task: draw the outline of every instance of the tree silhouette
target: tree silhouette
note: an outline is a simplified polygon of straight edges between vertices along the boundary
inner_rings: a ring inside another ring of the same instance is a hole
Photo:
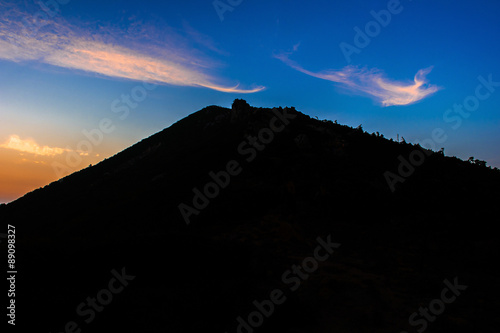
[[[482,160],[476,159],[475,160],[473,156],[471,156],[467,161],[472,164],[474,164],[482,167],[486,167],[487,162]]]
[[[480,166],[482,167],[486,167],[486,161],[481,160],[477,159],[474,162],[475,164]]]
[[[248,110],[250,109],[250,105],[245,101],[247,100],[241,99],[235,99],[233,102],[232,106],[232,110]]]

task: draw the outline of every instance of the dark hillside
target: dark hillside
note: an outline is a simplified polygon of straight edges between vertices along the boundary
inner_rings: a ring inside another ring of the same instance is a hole
[[[210,106],[192,114],[160,132],[98,164],[66,177],[0,208],[0,221],[16,224],[19,271],[19,316],[28,315],[37,331],[61,332],[68,321],[75,321],[84,332],[237,332],[237,316],[246,317],[256,308],[251,302],[266,300],[273,289],[283,289],[287,298],[254,332],[414,332],[423,326],[409,324],[408,317],[442,294],[445,279],[452,281],[455,277],[468,288],[433,321],[428,320],[427,332],[496,332],[500,323],[498,319],[500,275],[494,266],[500,257],[498,235],[493,231],[498,218],[500,172],[409,144],[396,142],[350,127],[310,118],[292,108],[274,109],[254,108],[238,99],[232,109]],[[88,324],[75,311],[78,305],[108,285],[112,269],[122,269],[137,277]],[[326,240],[329,235],[340,247],[293,292],[282,278],[283,273],[314,253],[319,237]],[[209,174],[231,169],[236,170],[225,189],[220,185],[206,207],[197,209],[193,203],[193,187],[203,192],[206,184],[215,180]],[[423,163],[392,191],[385,177],[388,171],[397,176],[401,156],[406,158],[424,155]],[[198,213],[188,214],[188,225],[178,207],[182,203]],[[260,136],[253,148],[247,137]]]

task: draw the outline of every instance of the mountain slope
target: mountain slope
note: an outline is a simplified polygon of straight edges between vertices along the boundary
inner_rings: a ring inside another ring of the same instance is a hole
[[[19,313],[30,313],[39,330],[62,331],[66,322],[73,320],[85,331],[158,332],[237,331],[238,316],[245,317],[255,309],[252,301],[269,299],[269,293],[276,287],[286,291],[287,300],[257,330],[261,332],[292,332],[292,328],[306,332],[383,332],[412,329],[407,317],[440,295],[445,278],[451,281],[456,278],[470,287],[434,322],[428,323],[433,331],[463,331],[492,332],[499,322],[493,312],[498,306],[498,274],[491,263],[499,257],[498,237],[489,231],[498,211],[500,172],[408,145],[402,144],[331,122],[312,119],[292,108],[274,109],[253,108],[238,99],[231,109],[211,106],[192,114],[173,125],[102,162],[31,193],[0,209],[0,220],[17,225],[17,246],[23,274],[19,276]],[[89,324],[75,310],[80,303],[107,285],[112,269],[119,271],[123,267],[136,278]],[[340,247],[293,292],[283,280],[282,274],[312,254],[320,237],[325,240],[329,235]],[[393,192],[387,182],[387,171],[397,174],[401,156],[407,159],[418,150],[425,159]],[[206,192],[205,185],[215,183]]]

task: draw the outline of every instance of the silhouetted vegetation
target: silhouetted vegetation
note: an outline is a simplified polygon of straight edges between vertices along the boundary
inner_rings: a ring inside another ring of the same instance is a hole
[[[232,110],[239,110],[246,111],[250,110],[251,107],[250,106],[245,100],[241,99],[235,99],[232,105]]]
[[[477,165],[481,167],[486,167],[486,163],[487,164],[485,161],[477,159],[474,159],[474,157],[469,157],[468,162],[472,164]]]

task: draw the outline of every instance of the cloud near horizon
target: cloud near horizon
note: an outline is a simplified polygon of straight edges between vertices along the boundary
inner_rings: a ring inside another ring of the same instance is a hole
[[[289,59],[288,54],[283,53],[274,56],[290,67],[307,75],[337,83],[342,87],[356,93],[367,95],[379,102],[384,106],[407,105],[415,103],[431,95],[441,89],[439,86],[433,85],[427,83],[426,76],[432,69],[432,67],[419,70],[415,76],[412,83],[408,82],[403,82],[387,79],[381,71],[376,69],[359,68],[355,66],[349,65],[340,70],[328,70],[316,73],[305,69],[293,61]]]
[[[22,139],[17,135],[10,135],[9,139],[4,143],[0,144],[0,148],[15,150],[20,152],[24,152],[42,156],[46,156],[51,157],[62,154],[71,150],[62,148],[45,146],[41,146],[36,143],[33,139]],[[80,153],[80,155],[85,155],[85,153]]]
[[[177,43],[164,43],[158,40],[151,40],[151,36],[158,37],[157,31],[147,31],[150,27],[140,30],[144,38],[140,43],[137,35],[129,36],[130,31],[117,31],[113,28],[84,29],[73,26],[59,17],[45,23],[37,30],[30,29],[38,23],[34,21],[33,14],[23,13],[18,7],[0,8],[0,60],[6,60],[20,63],[29,61],[47,64],[69,69],[91,72],[113,78],[118,78],[181,86],[203,87],[223,92],[234,93],[253,93],[263,90],[262,86],[249,89],[239,89],[239,84],[227,85],[221,83],[222,79],[214,77],[206,73],[207,69],[216,67],[215,62],[204,59],[204,55],[188,47],[186,39],[178,35],[172,37]],[[175,34],[172,30],[166,29],[167,33]],[[193,35],[195,30],[191,29],[188,34]],[[127,47],[120,45],[126,41]]]

